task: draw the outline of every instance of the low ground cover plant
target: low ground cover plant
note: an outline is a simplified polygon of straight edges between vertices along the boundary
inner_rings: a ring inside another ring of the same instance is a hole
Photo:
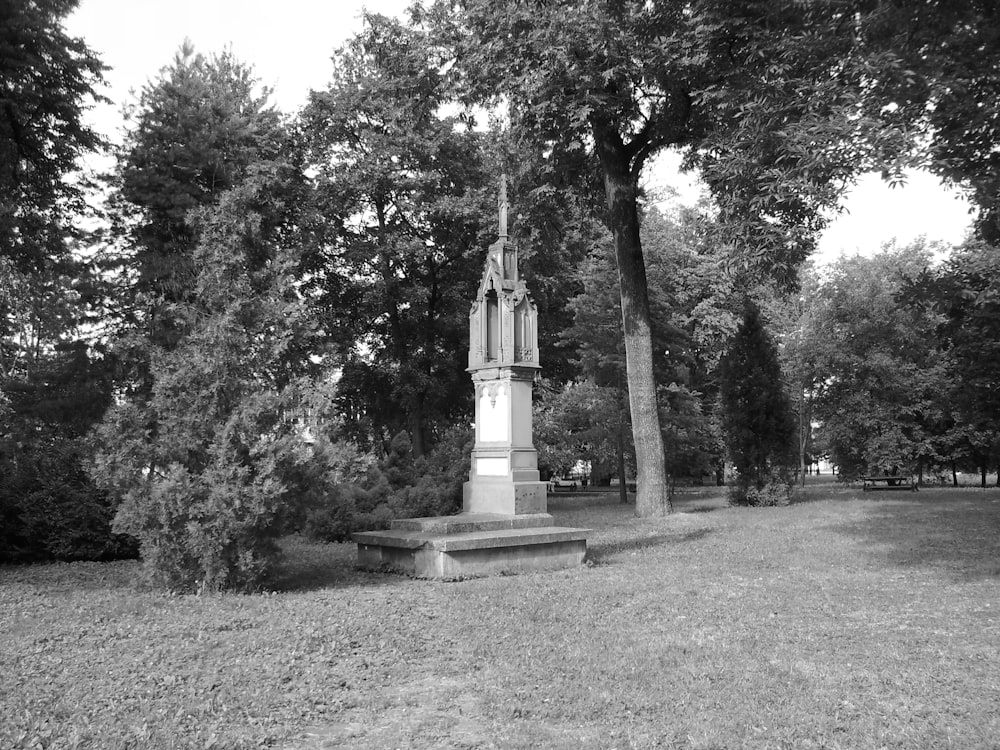
[[[137,561],[0,567],[0,748],[753,748],[991,748],[1000,734],[1000,638],[1000,490],[944,490],[866,495],[858,488],[827,485],[800,490],[791,505],[769,508],[730,507],[723,490],[678,492],[673,517],[637,520],[614,494],[568,494],[551,498],[556,522],[592,528],[587,565],[571,571],[444,583],[373,574],[353,569],[354,546],[284,538],[285,562],[257,595],[172,595],[136,587]]]

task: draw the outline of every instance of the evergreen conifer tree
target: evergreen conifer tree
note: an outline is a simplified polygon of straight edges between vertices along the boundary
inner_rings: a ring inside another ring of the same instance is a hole
[[[719,367],[722,422],[727,448],[738,475],[737,484],[733,492],[734,501],[741,504],[769,504],[777,499],[774,494],[787,496],[787,483],[783,475],[792,462],[795,428],[789,399],[784,389],[777,350],[763,323],[759,309],[752,300],[745,303],[742,321]]]

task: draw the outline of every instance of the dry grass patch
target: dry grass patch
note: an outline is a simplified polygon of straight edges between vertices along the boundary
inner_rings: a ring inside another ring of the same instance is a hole
[[[1000,492],[967,490],[877,494],[828,487],[803,493],[804,502],[772,509],[728,508],[719,493],[680,495],[675,516],[658,521],[637,520],[611,496],[559,496],[550,505],[559,523],[592,528],[588,566],[564,572],[442,583],[372,575],[352,569],[353,547],[288,541],[288,563],[273,583],[275,592],[249,596],[168,596],[135,588],[135,563],[55,565],[0,569],[0,747],[7,748],[341,748],[990,748],[1000,734]]]

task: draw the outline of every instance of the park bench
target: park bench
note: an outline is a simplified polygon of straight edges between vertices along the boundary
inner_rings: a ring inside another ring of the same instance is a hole
[[[862,476],[863,486],[863,491],[878,490],[902,490],[917,491],[917,485],[913,478],[895,475],[885,475],[881,476]]]
[[[561,488],[571,491],[575,490],[581,487],[582,483],[581,480],[574,478],[566,478],[556,477],[548,480],[548,487],[549,491],[556,491]]]

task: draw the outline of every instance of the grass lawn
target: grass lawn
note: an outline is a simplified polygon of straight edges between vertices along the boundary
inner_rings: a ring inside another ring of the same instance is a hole
[[[730,748],[1000,748],[1000,491],[967,489],[869,493],[827,485],[806,489],[792,506],[770,509],[728,508],[718,494],[682,494],[672,518],[638,521],[611,496],[554,495],[549,503],[558,523],[592,528],[587,566],[562,572],[444,583],[376,575],[353,570],[353,545],[312,545],[289,539],[287,561],[269,593],[249,596],[172,596],[136,588],[137,563],[63,564],[0,568],[0,748]]]

